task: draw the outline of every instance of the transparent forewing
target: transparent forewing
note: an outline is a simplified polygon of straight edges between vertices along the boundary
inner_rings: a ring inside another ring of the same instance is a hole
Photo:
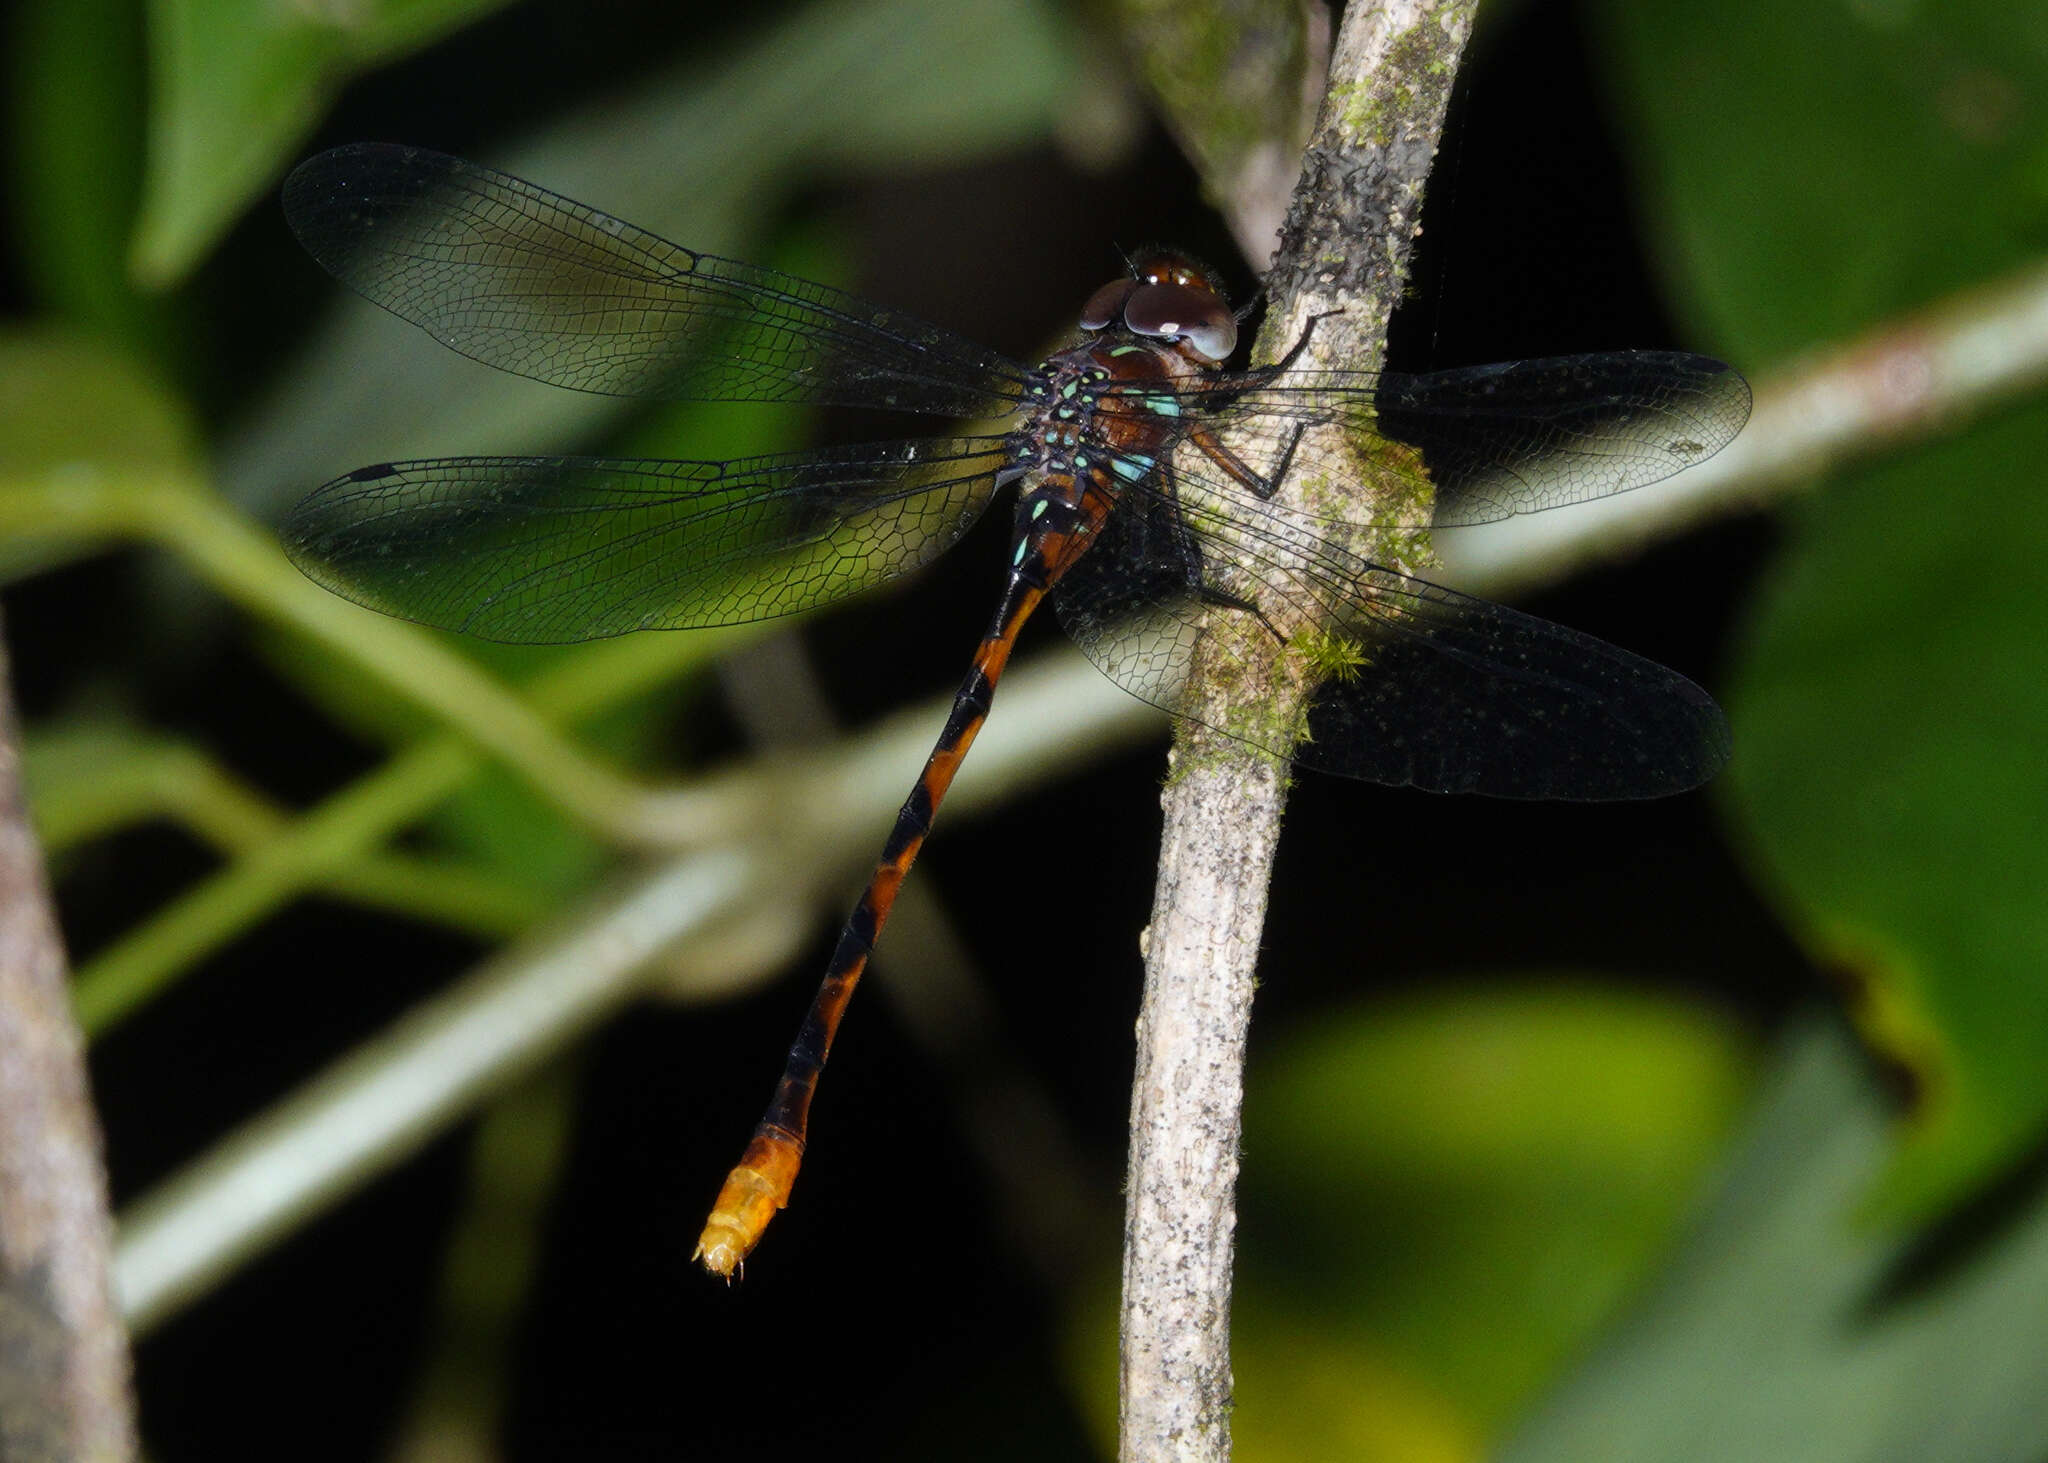
[[[576,642],[643,629],[701,627],[773,618],[829,603],[924,564],[958,540],[989,500],[993,472],[1006,460],[1001,438],[960,438],[873,444],[720,463],[556,457],[438,459],[384,464],[359,470],[316,489],[294,509],[280,529],[287,552],[302,571],[329,590],[384,613],[493,640],[526,643]]]
[[[1178,511],[1166,497],[1138,488],[1125,491],[1083,556],[1055,584],[1051,598],[1060,624],[1092,662],[1120,686],[1147,703],[1183,715],[1186,683],[1200,626],[1198,594],[1201,572],[1199,557],[1191,560]]]
[[[757,266],[695,252],[510,176],[428,150],[359,143],[320,154],[294,170],[283,189],[287,219],[308,252],[343,283],[463,354],[503,370],[552,384],[607,395],[853,405],[960,416],[990,413],[1013,404],[1031,373],[1016,362],[947,331],[819,284]]]
[[[1054,594],[1063,622],[1091,660],[1133,694],[1186,716],[1186,673],[1196,659],[1261,662],[1281,634],[1315,688],[1302,728],[1262,731],[1254,724],[1217,728],[1302,765],[1386,784],[1505,797],[1601,800],[1661,796],[1701,785],[1725,764],[1730,744],[1725,718],[1707,693],[1675,672],[1578,632],[1430,584],[1334,547],[1313,518],[1218,512],[1140,488],[1126,495],[1097,544],[1061,581]],[[1180,546],[1199,542],[1202,560],[1191,583]],[[1267,618],[1229,605],[1250,600],[1266,607]],[[1178,513],[1183,530],[1161,526]]]
[[[1420,449],[1436,491],[1434,510],[1416,509],[1406,483],[1390,496],[1393,506],[1359,516],[1389,527],[1459,527],[1580,503],[1655,483],[1714,455],[1735,438],[1748,418],[1752,398],[1743,376],[1719,361],[1680,352],[1625,352],[1516,362],[1415,376],[1360,372],[1243,373],[1183,384],[1174,395],[1181,418],[1207,421],[1250,463],[1264,471],[1283,460],[1294,434],[1308,426],[1334,424],[1363,435],[1379,435]],[[1150,409],[1132,392],[1129,411]]]

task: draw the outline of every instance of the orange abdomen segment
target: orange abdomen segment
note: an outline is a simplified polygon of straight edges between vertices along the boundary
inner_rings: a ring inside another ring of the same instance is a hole
[[[802,1157],[802,1142],[784,1130],[764,1124],[757,1129],[741,1159],[726,1178],[692,1256],[712,1273],[729,1278],[736,1274],[778,1210],[786,1207]]]

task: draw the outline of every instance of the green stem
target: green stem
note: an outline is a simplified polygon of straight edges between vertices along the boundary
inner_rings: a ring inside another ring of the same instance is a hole
[[[591,758],[549,726],[520,697],[415,626],[363,610],[312,584],[287,563],[271,537],[207,494],[170,492],[148,495],[144,502],[153,537],[181,554],[219,590],[252,613],[317,639],[442,718],[455,730],[526,777],[537,790],[607,838],[620,839],[645,791]]]
[[[223,501],[185,480],[114,480],[84,474],[19,482],[0,492],[0,536],[78,540],[86,544],[141,538],[177,553],[223,594],[261,618],[311,637],[373,674],[524,775],[545,796],[612,841],[635,841],[644,837],[646,790],[599,763],[547,725],[520,697],[417,627],[362,610],[314,585],[289,565],[272,538]]]
[[[194,748],[171,740],[148,740],[126,733],[85,738],[60,759],[29,758],[38,827],[46,852],[54,854],[141,823],[163,820],[179,825],[226,856],[260,858],[293,831],[293,817]],[[516,934],[532,921],[535,891],[460,861],[387,852],[361,855],[320,881],[327,892],[365,905],[444,924],[494,939]],[[62,770],[51,770],[52,760],[61,760]]]
[[[157,914],[108,950],[81,966],[74,990],[78,1017],[88,1036],[98,1036],[167,986],[185,966],[222,945],[309,886],[319,884],[447,796],[477,767],[474,752],[453,736],[440,736],[403,754],[302,819],[286,835],[268,841]]]
[[[185,968],[307,889],[356,878],[363,855],[427,813],[479,770],[480,760],[471,744],[445,733],[411,747],[173,903],[80,969],[76,990],[80,1021],[90,1036],[103,1032],[168,985]],[[574,721],[678,676],[725,647],[725,636],[634,636],[596,646],[538,676],[530,689],[530,704],[551,720]],[[703,798],[685,792],[670,796],[668,816],[677,831],[703,832],[712,819]]]
[[[540,892],[464,863],[387,853],[363,858],[324,881],[322,887],[335,896],[381,910],[455,928],[491,941],[513,937],[531,926],[549,904]]]

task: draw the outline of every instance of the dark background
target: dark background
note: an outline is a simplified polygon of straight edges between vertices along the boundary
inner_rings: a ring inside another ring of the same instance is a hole
[[[1060,1384],[1052,1296],[1006,1242],[948,1094],[882,1000],[862,998],[835,1056],[798,1197],[739,1286],[727,1290],[688,1265],[690,1235],[757,1113],[832,937],[825,925],[786,979],[729,1006],[682,1011],[646,1004],[605,1028],[573,1064],[578,1114],[532,1305],[519,1329],[506,1452],[513,1459],[756,1456],[906,1457],[905,1418],[924,1418],[929,1457],[1087,1456],[1087,1444]],[[1596,970],[1699,989],[1768,1024],[1808,977],[1725,853],[1704,795],[1622,806],[1517,805],[1395,791],[1306,775],[1297,786],[1275,879],[1255,1039],[1366,995],[1459,972]],[[1572,6],[1531,2],[1489,17],[1462,72],[1390,365],[1411,370],[1582,350],[1691,345],[1660,312]],[[407,1402],[426,1340],[442,1247],[464,1182],[464,1130],[321,1219],[140,1345],[143,1423],[159,1463],[284,1451],[307,1461],[374,1456]],[[1149,909],[1161,749],[1106,762],[984,818],[943,822],[914,879],[939,894],[1001,1011],[1003,1036],[1088,1153],[1104,1248],[1115,1243],[1140,929]],[[238,1121],[462,971],[481,952],[458,938],[310,901],[240,942],[94,1049],[117,1202],[145,1190]],[[1183,160],[1158,131],[1112,175],[1079,174],[1048,149],[960,173],[908,176],[802,199],[857,231],[863,293],[1030,358],[1065,327],[1085,294],[1116,271],[1114,245],[1180,241],[1251,287]],[[228,628],[158,665],[137,578],[99,559],[15,586],[5,600],[26,714],[44,716],[115,675],[141,681],[149,712],[296,804],[329,790],[336,766],[371,764]],[[619,82],[621,57],[652,65],[720,38],[716,15],[678,25],[673,6],[530,3],[353,88],[307,150],[367,135],[477,153],[544,95],[557,107]],[[1004,523],[995,514],[935,572],[801,631],[833,705],[850,726],[953,685],[992,602]],[[1738,521],[1545,595],[1527,608],[1676,667],[1712,689],[1766,528]],[[196,285],[217,365],[215,411],[229,421],[281,344],[332,304],[333,285],[294,252],[274,208],[249,218]],[[207,870],[210,858],[174,833],[136,832],[97,846],[61,871],[60,893],[74,953],[85,956]],[[908,1168],[946,1186],[958,1207],[907,1229],[893,1189]]]

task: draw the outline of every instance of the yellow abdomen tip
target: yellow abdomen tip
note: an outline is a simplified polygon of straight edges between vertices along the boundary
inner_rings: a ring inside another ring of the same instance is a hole
[[[779,1130],[757,1131],[740,1162],[727,1176],[691,1257],[701,1262],[708,1272],[730,1279],[741,1270],[746,1256],[755,1248],[776,1212],[786,1206],[801,1159],[801,1143]]]

